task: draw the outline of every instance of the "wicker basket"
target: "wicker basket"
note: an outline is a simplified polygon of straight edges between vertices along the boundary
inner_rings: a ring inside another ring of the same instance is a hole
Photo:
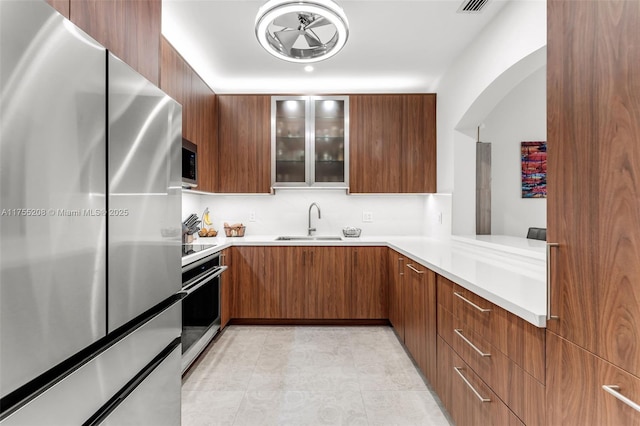
[[[236,227],[229,227],[225,226],[224,228],[225,234],[228,237],[244,237],[246,226]]]

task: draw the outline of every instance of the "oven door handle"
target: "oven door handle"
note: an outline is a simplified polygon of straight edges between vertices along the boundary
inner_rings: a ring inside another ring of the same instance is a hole
[[[200,279],[196,281],[184,288],[179,292],[183,298],[187,296],[210,281],[220,276],[229,266],[218,266],[213,273],[206,275]]]

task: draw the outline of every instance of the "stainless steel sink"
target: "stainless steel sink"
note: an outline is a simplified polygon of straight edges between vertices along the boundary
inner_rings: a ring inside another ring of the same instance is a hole
[[[343,237],[337,236],[280,236],[276,238],[276,241],[341,241]]]

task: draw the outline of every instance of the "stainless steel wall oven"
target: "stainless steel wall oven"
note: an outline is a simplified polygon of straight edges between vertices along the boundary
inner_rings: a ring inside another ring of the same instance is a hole
[[[182,267],[182,350],[183,354],[182,361],[182,372],[186,371],[193,362],[220,330],[221,319],[220,294],[220,276],[228,268],[220,264],[220,253],[216,253],[190,263]]]

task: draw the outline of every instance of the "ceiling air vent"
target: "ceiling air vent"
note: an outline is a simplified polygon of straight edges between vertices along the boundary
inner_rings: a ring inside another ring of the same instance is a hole
[[[458,9],[457,13],[479,13],[488,2],[490,0],[465,0]]]

